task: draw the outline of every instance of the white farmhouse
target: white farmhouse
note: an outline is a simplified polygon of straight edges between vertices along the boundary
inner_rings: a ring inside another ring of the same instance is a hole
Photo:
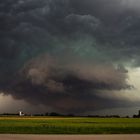
[[[19,111],[19,116],[24,116],[25,114],[21,111]]]

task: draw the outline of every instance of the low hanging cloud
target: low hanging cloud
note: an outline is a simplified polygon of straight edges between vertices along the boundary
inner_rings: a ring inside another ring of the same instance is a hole
[[[139,55],[140,47],[139,35],[140,25],[140,20],[136,6],[138,6],[139,2],[135,0],[132,4],[132,0],[48,0],[1,0],[0,5],[0,68],[0,91],[6,94],[10,94],[16,99],[22,99],[33,104],[43,104],[57,110],[66,112],[73,111],[88,111],[96,109],[130,105],[128,101],[122,101],[113,97],[113,91],[119,92],[122,90],[129,90],[133,87],[128,84],[128,72],[125,67],[130,66],[135,68],[140,66],[139,63],[140,59]],[[110,100],[105,96],[100,96],[101,93],[105,93],[107,92],[112,95]]]
[[[7,86],[10,88],[5,93],[11,93],[15,99],[24,99],[31,103],[36,104],[42,104],[48,106],[50,106],[56,110],[60,110],[64,112],[72,111],[76,111],[76,112],[96,109],[100,109],[105,107],[109,107],[111,104],[106,102],[106,97],[100,97],[100,93],[106,91],[118,91],[127,89],[131,89],[131,86],[127,84],[127,70],[120,66],[115,68],[113,65],[97,64],[96,63],[92,64],[87,64],[81,63],[80,59],[77,60],[77,62],[71,62],[71,58],[67,58],[64,62],[61,58],[47,55],[43,55],[31,60],[31,61],[24,65],[23,69],[19,72],[19,78],[16,78],[12,84]],[[117,100],[114,104],[116,106],[117,104]]]

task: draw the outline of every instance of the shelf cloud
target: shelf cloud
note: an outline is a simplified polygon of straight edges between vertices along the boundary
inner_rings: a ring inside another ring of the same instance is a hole
[[[0,91],[6,95],[10,95],[16,99],[22,99],[32,104],[41,104],[63,112],[82,112],[96,110],[104,108],[127,106],[131,106],[133,104],[126,100],[115,98],[114,92],[120,92],[123,90],[133,90],[133,83],[128,83],[128,67],[135,68],[139,67],[140,37],[139,38],[140,24],[139,10],[140,2],[137,0],[114,0],[115,1],[109,0],[1,0],[0,5],[0,87]],[[112,98],[108,98],[103,94],[105,96],[100,96],[101,94],[106,92],[110,93]]]

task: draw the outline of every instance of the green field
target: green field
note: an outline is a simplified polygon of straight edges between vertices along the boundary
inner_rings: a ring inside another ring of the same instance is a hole
[[[0,117],[0,133],[3,134],[140,134],[140,119],[124,118],[80,118],[76,117],[70,118],[65,118],[59,117],[61,118],[51,117],[22,117],[24,118],[16,117]]]

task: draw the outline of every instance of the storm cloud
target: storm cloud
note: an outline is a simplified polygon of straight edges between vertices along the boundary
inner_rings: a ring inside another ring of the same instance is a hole
[[[66,112],[87,111],[120,106],[128,106],[130,102],[113,98],[114,91],[120,92],[122,90],[131,90],[134,86],[128,83],[128,75],[129,71],[124,67],[139,67],[139,63],[140,59],[139,55],[140,47],[140,41],[139,32],[140,28],[139,7],[139,1],[135,0],[132,4],[131,0],[48,0],[1,0],[0,5],[0,87],[0,91],[5,94],[10,94],[16,99],[22,99],[33,104],[41,104],[49,106],[55,110]],[[108,99],[105,95],[100,97],[101,93],[107,93],[112,94],[112,98]]]

